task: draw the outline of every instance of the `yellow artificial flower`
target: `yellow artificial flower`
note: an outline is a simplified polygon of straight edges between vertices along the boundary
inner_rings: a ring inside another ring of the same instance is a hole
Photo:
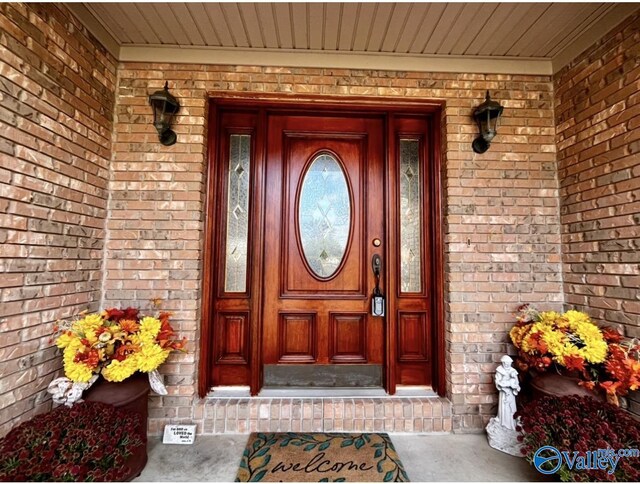
[[[552,323],[557,320],[562,319],[561,315],[555,311],[547,311],[545,312],[541,312],[540,315],[540,321],[543,322],[548,323]]]
[[[559,363],[564,365],[564,358],[567,354],[565,346],[564,338],[564,334],[558,331],[545,331],[542,336],[542,339],[547,346],[550,353],[554,355],[553,359]]]
[[[577,326],[579,324],[584,323],[593,324],[591,320],[588,315],[583,312],[575,310],[570,310],[564,313],[564,317],[568,320],[570,326],[573,327]]]
[[[140,322],[140,338],[143,342],[147,343],[152,343],[160,331],[161,324],[159,319],[149,316],[145,316]]]
[[[81,363],[76,363],[72,361],[71,363],[65,365],[65,374],[68,378],[74,382],[85,383],[89,381],[93,374],[92,370],[87,366]]]
[[[116,382],[120,382],[131,376],[131,375],[137,371],[137,355],[130,355],[124,361],[112,360],[102,371],[102,375],[107,381]]]
[[[85,314],[84,318],[77,321],[73,324],[73,330],[79,330],[76,332],[83,332],[91,330],[95,331],[96,330],[103,325],[103,319],[100,314]]]
[[[66,332],[63,332],[56,340],[56,346],[61,349],[63,349],[67,347],[73,340],[73,336]]]
[[[74,361],[77,353],[85,348],[83,344],[77,339],[73,339],[64,350],[63,355],[63,364],[66,377],[75,382],[87,383],[93,374],[93,370],[83,363],[77,363]]]
[[[138,367],[141,372],[150,372],[158,368],[168,357],[171,349],[166,350],[156,344],[144,345],[138,355]]]
[[[527,335],[533,325],[530,323],[522,326],[514,326],[511,330],[509,334],[512,341],[516,348],[521,349],[522,347],[523,338]]]

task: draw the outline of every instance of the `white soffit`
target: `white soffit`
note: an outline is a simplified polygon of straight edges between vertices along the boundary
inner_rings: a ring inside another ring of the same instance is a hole
[[[212,64],[421,71],[549,75],[556,72],[640,7],[640,3],[287,3],[251,3],[247,2],[201,3],[192,2],[152,3],[85,3],[66,4],[119,61]]]

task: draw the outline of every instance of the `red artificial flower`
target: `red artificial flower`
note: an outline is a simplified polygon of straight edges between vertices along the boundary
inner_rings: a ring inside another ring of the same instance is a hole
[[[591,381],[580,381],[579,380],[578,385],[583,387],[591,391],[592,390],[595,388],[595,382]]]
[[[140,347],[131,343],[132,342],[128,342],[124,344],[121,344],[115,351],[113,357],[118,361],[124,361],[129,355],[140,351]]]
[[[95,349],[90,349],[86,351],[79,352],[75,355],[74,362],[78,363],[82,363],[92,369],[97,367],[100,361],[99,352]]]
[[[579,356],[568,355],[564,357],[564,364],[566,368],[570,371],[577,371],[582,372],[585,368],[585,360]]]
[[[107,309],[106,311],[107,315],[106,319],[111,321],[118,322],[123,319],[134,320],[138,321],[138,316],[139,310],[135,308],[129,307],[123,310],[115,308]]]
[[[615,382],[611,381],[606,381],[604,382],[600,382],[600,387],[602,388],[608,393],[612,395],[615,395],[617,391],[621,384],[620,380]]]
[[[119,321],[124,315],[124,311],[121,310],[116,308],[112,308],[110,309],[106,309],[107,317],[106,319],[112,321]]]
[[[619,343],[622,339],[622,337],[616,329],[611,327],[604,327],[600,328],[604,338],[607,343]]]

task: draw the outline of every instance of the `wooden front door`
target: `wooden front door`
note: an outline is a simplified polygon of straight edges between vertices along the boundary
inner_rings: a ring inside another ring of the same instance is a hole
[[[384,359],[384,317],[372,317],[370,297],[377,282],[370,262],[376,253],[382,260],[385,248],[383,120],[378,117],[360,117],[277,115],[269,119],[266,170],[266,186],[263,335],[264,384],[269,385],[329,385],[382,386],[382,367]],[[310,372],[297,365],[324,365]],[[333,365],[353,365],[346,372]]]
[[[408,104],[393,107],[382,103],[360,105],[257,100],[220,99],[211,104],[207,211],[203,295],[204,301],[199,393],[204,396],[214,386],[247,385],[255,395],[265,386],[382,386],[392,394],[398,385],[431,385],[442,395],[444,391],[442,232],[438,151],[438,107]],[[385,316],[372,316],[371,301],[377,279],[371,263],[375,255],[381,260],[379,289],[385,296]]]

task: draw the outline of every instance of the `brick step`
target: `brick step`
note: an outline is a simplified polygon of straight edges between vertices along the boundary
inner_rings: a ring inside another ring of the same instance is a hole
[[[272,432],[297,432],[368,431],[401,432],[407,433],[452,432],[451,401],[438,397],[401,397],[387,396],[372,398],[352,398],[342,397],[320,398],[267,398],[263,397],[243,398],[207,398],[204,409],[204,417],[201,430],[203,434],[246,433],[257,431]]]

